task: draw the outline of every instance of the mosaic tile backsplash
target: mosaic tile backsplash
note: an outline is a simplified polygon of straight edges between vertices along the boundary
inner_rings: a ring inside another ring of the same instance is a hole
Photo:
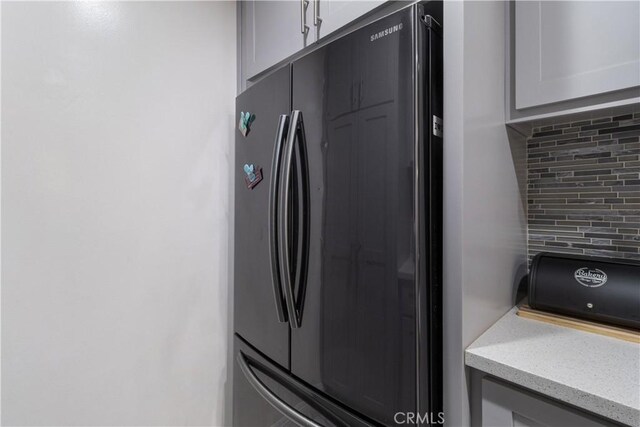
[[[571,254],[579,254],[640,260],[640,113],[561,123],[533,129],[532,135],[527,142],[528,260],[542,251]]]

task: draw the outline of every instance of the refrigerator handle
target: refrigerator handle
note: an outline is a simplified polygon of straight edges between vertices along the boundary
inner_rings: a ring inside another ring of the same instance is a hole
[[[282,400],[265,385],[255,374],[249,365],[246,357],[241,352],[237,356],[237,360],[242,371],[249,382],[258,393],[281,413],[300,425],[306,427],[322,427],[321,425],[315,422],[292,407]]]
[[[298,162],[297,175],[298,207],[297,211],[299,219],[297,233],[297,253],[295,257],[295,277],[293,289],[297,289],[297,293],[293,300],[295,303],[295,312],[297,316],[297,325],[301,325],[305,297],[310,244],[310,195],[309,172],[306,137],[303,120],[302,113],[297,111],[298,115],[297,120],[297,126],[295,127],[298,152],[298,156],[296,158]]]
[[[287,322],[287,313],[284,307],[285,303],[283,298],[281,274],[278,256],[279,249],[277,228],[278,226],[278,200],[279,182],[282,176],[280,172],[283,140],[285,140],[288,122],[288,115],[280,115],[276,133],[271,171],[269,197],[269,248],[271,265],[272,283],[276,309],[278,320],[283,323]]]
[[[308,166],[306,151],[306,145],[302,114],[299,110],[294,110],[291,114],[285,147],[284,160],[279,193],[278,236],[280,269],[285,301],[287,303],[289,323],[292,328],[300,328],[302,308],[297,306],[294,296],[294,284],[298,288],[298,301],[301,306],[303,302],[305,291],[308,262],[309,242],[309,189]],[[299,168],[301,175],[299,194],[300,206],[298,211],[302,216],[302,221],[299,222],[300,228],[295,236],[298,240],[298,252],[294,258],[296,263],[295,277],[292,282],[289,241],[289,227],[292,210],[289,206],[293,157],[297,141],[300,163]]]

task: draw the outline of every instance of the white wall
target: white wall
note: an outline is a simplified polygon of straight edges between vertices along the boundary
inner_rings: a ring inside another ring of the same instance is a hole
[[[472,375],[464,366],[464,349],[514,305],[514,287],[526,263],[526,202],[518,179],[525,169],[525,141],[508,132],[505,126],[505,84],[506,4],[500,1],[471,2],[444,2],[444,193],[445,197],[444,216],[444,263],[445,373],[445,407],[446,425],[453,427],[474,425],[475,416]]]
[[[232,2],[2,3],[2,424],[7,425],[197,425],[222,424],[226,354],[229,196],[236,82],[236,5]]]

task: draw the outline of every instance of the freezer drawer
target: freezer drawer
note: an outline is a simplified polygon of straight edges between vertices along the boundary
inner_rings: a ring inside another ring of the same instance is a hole
[[[361,418],[316,392],[264,357],[236,335],[234,345],[233,425],[240,427],[274,426],[281,427],[288,426],[331,427],[346,426],[361,427],[378,425]]]

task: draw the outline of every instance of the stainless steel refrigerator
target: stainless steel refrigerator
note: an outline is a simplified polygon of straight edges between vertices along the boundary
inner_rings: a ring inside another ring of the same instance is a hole
[[[442,294],[441,290],[442,142],[442,6],[439,1],[409,6],[338,39],[278,69],[237,97],[238,125],[235,162],[235,250],[233,423],[237,426],[349,426],[413,424],[406,419],[437,422],[442,408]]]

